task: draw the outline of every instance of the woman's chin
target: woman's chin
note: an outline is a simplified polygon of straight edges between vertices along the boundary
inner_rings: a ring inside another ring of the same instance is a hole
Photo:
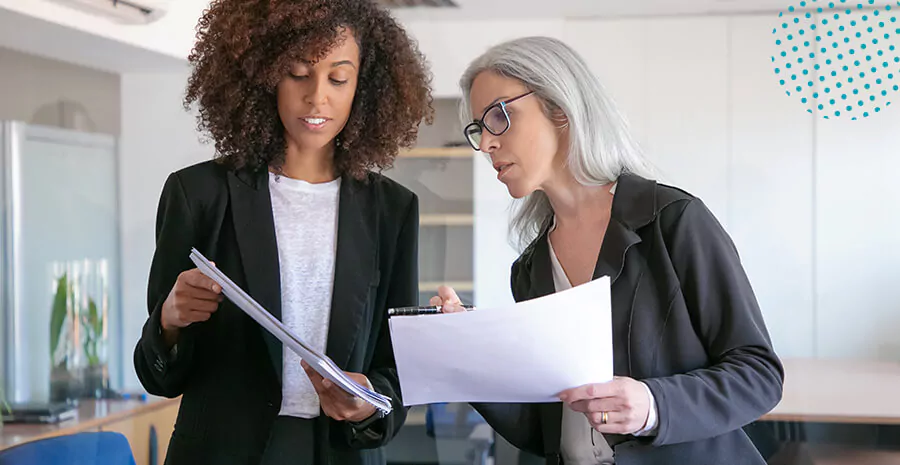
[[[333,145],[335,136],[331,133],[300,130],[289,135],[297,147],[303,150],[317,151]]]
[[[528,189],[521,185],[517,183],[513,182],[508,182],[510,183],[505,183],[509,194],[513,198],[517,200],[525,197],[533,191],[533,189]]]

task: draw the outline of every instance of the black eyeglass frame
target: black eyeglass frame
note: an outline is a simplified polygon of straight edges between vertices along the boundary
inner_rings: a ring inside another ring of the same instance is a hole
[[[471,128],[479,132],[486,130],[491,134],[498,137],[508,131],[511,126],[511,122],[506,106],[518,100],[528,96],[534,94],[534,91],[528,91],[528,92],[506,100],[495,103],[486,108],[482,115],[481,119],[477,119],[465,126],[463,130],[464,136],[471,147],[476,151],[480,151],[480,144],[476,145],[469,136]],[[483,122],[489,112],[498,106],[506,119],[506,127],[501,131],[495,132]]]

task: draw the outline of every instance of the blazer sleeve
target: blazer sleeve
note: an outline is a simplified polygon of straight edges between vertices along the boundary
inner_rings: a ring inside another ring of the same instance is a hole
[[[756,420],[769,411],[781,400],[784,373],[782,365],[773,349],[756,299],[732,241],[713,215],[699,199],[685,201],[680,213],[674,204],[662,211],[663,232],[672,264],[681,284],[681,292],[695,329],[706,349],[710,362],[708,367],[672,376],[642,380],[648,385],[657,401],[659,417],[659,428],[653,445],[663,445],[707,439],[738,429]]]
[[[182,328],[173,351],[167,348],[162,336],[161,318],[162,306],[181,272],[194,268],[189,258],[190,249],[195,245],[196,227],[182,183],[177,174],[173,173],[167,179],[159,202],[156,224],[156,246],[150,270],[148,286],[148,306],[149,314],[134,352],[134,364],[137,375],[143,386],[150,394],[172,398],[182,394],[192,362],[194,345],[194,327]]]
[[[488,403],[473,403],[472,405],[482,416],[493,429],[515,447],[539,456],[544,456],[543,432],[540,417],[540,408],[542,404]],[[515,261],[511,268],[511,284],[514,300],[520,302],[526,298],[518,284],[521,268],[520,261]]]
[[[394,437],[405,422],[407,411],[403,404],[390,334],[388,318],[384,317],[381,322],[371,366],[366,375],[376,392],[392,398],[392,412],[359,432],[347,424],[351,447],[356,448],[377,448],[385,445]],[[418,198],[413,195],[397,239],[396,252],[390,280],[386,302],[388,308],[415,305],[418,300],[418,235],[419,219]]]

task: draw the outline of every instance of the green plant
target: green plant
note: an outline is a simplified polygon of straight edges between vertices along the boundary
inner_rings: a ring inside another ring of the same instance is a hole
[[[2,404],[2,408],[6,413],[11,414],[12,410],[10,405],[7,400],[5,393],[5,390],[3,389],[2,382],[0,382],[0,404]]]
[[[50,324],[50,348],[51,366],[55,367],[63,364],[65,360],[65,356],[58,360],[55,359],[57,350],[61,341],[62,330],[67,314],[67,304],[69,293],[69,286],[67,274],[64,274],[57,279],[57,287],[52,306]]]
[[[83,345],[88,361],[88,365],[93,367],[100,364],[99,347],[103,334],[103,318],[98,309],[94,299],[88,298],[88,310],[86,314],[82,313],[81,318],[82,326],[84,330],[84,338]]]
[[[52,306],[50,324],[50,342],[51,366],[57,367],[65,364],[68,354],[64,354],[57,359],[57,351],[62,341],[63,329],[67,316],[69,297],[72,293],[71,284],[66,273],[57,279],[56,291]],[[97,305],[93,298],[88,298],[88,302],[86,312],[79,308],[74,308],[74,314],[79,315],[83,333],[83,347],[90,366],[100,365],[99,345],[103,336],[103,317],[99,310]]]

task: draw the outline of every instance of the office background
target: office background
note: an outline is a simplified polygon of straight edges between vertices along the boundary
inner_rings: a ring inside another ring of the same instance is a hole
[[[900,288],[897,284],[900,257],[900,192],[894,183],[900,167],[900,92],[894,92],[895,105],[861,120],[815,117],[779,84],[772,59],[780,50],[772,32],[791,3],[785,0],[642,0],[614,1],[458,0],[459,8],[395,10],[431,64],[438,116],[434,127],[424,128],[419,149],[402,157],[391,175],[423,196],[422,296],[428,296],[439,282],[452,282],[480,307],[509,302],[508,267],[517,254],[507,242],[508,195],[485,159],[462,147],[455,110],[460,96],[455,82],[471,59],[496,42],[526,35],[545,35],[563,39],[583,54],[621,108],[663,182],[672,183],[704,199],[734,239],[758,297],[777,351],[784,358],[900,363]],[[202,0],[172,1],[164,18],[146,26],[126,26],[47,0],[0,0],[0,119],[114,136],[117,153],[114,178],[106,180],[115,190],[117,240],[115,318],[110,320],[110,371],[113,388],[129,391],[140,390],[129,356],[146,316],[145,288],[152,251],[156,208],[163,180],[173,170],[211,157],[214,149],[199,138],[193,114],[182,107],[193,28],[206,3]],[[895,1],[879,1],[865,9],[899,4]],[[885,43],[900,45],[900,34],[893,34]]]

